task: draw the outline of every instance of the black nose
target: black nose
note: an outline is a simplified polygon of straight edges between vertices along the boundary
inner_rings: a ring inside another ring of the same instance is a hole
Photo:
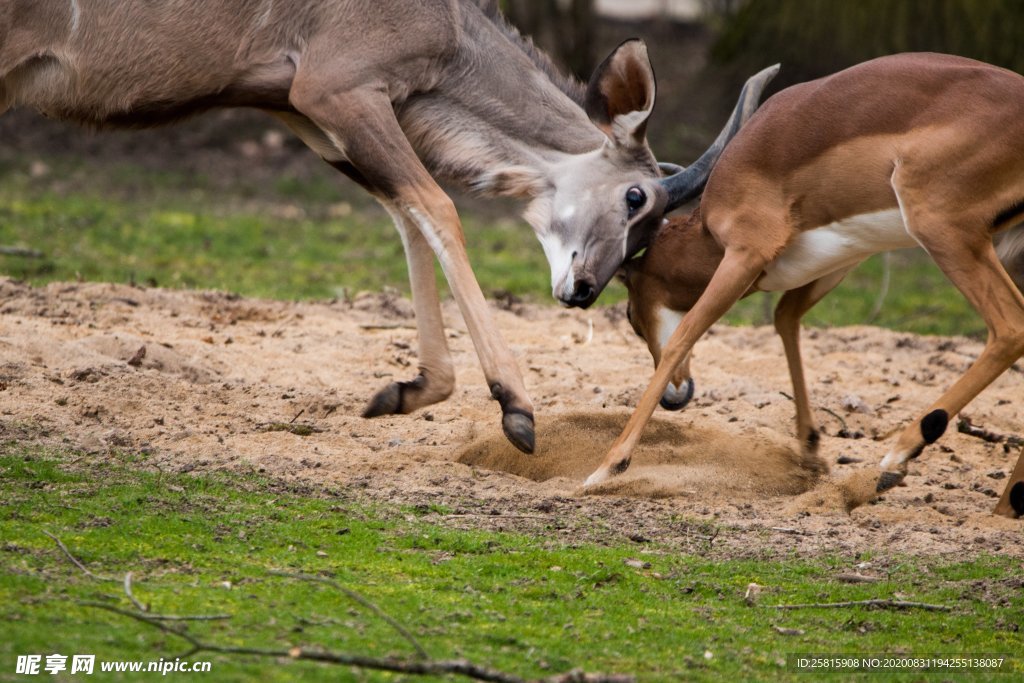
[[[597,297],[597,292],[594,284],[586,280],[579,280],[575,282],[572,298],[568,302],[570,306],[584,309],[593,304]]]

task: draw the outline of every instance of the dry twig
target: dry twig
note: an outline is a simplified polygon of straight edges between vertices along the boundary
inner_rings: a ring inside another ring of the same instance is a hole
[[[87,576],[95,580],[105,582],[116,582],[120,583],[121,580],[114,577],[102,576],[95,574],[87,568],[75,557],[61,540],[56,536],[45,530],[42,530],[43,533],[54,541],[67,558]]]
[[[996,433],[975,425],[968,417],[961,416],[957,426],[958,432],[981,439],[989,443],[1005,443],[1012,447],[1020,446],[1024,445],[1024,438],[1014,435],[1006,435]]]
[[[224,614],[214,615],[170,615],[149,613],[149,609],[145,606],[135,597],[131,587],[132,579],[132,572],[127,572],[123,580],[112,577],[98,575],[90,571],[76,558],[59,538],[43,529],[43,533],[55,541],[66,557],[87,576],[94,580],[102,582],[113,582],[122,583],[126,596],[139,611],[146,613],[147,617],[154,620],[169,621],[206,621],[231,619],[231,615]]]
[[[837,608],[864,607],[896,609],[921,609],[931,611],[952,611],[951,607],[943,605],[898,600],[880,599],[871,599],[867,600],[826,603],[812,603],[788,605],[774,605],[770,607],[783,610],[810,608]]]
[[[346,595],[347,597],[365,607],[387,623],[407,641],[416,651],[420,658],[429,659],[428,653],[411,633],[402,624],[385,612],[378,606],[363,595],[336,582],[327,578],[309,574],[278,571],[270,571],[271,575],[324,584]]]
[[[132,572],[128,571],[125,575],[123,584],[125,593],[131,603],[141,612],[149,612],[149,607],[143,604],[139,601],[135,597],[131,587],[132,577]]]
[[[46,531],[42,531],[57,544],[67,558],[88,577],[98,581],[122,583],[126,595],[137,611],[128,610],[102,602],[82,601],[79,605],[100,609],[129,618],[183,639],[191,645],[191,649],[179,657],[186,658],[201,652],[235,655],[247,655],[279,659],[287,658],[414,675],[455,675],[491,683],[634,683],[634,676],[614,674],[592,674],[577,670],[540,679],[531,680],[464,660],[432,660],[413,635],[397,621],[365,597],[329,579],[313,575],[281,572],[270,572],[274,575],[326,584],[342,592],[350,598],[368,608],[390,625],[413,646],[417,653],[417,659],[378,658],[319,650],[305,650],[297,646],[286,650],[225,646],[204,642],[186,631],[184,625],[173,626],[164,622],[205,621],[229,619],[232,615],[194,615],[190,616],[153,614],[132,592],[132,572],[127,572],[123,580],[94,574],[76,558],[59,538]]]
[[[380,658],[318,650],[306,650],[296,646],[286,650],[228,646],[204,642],[181,629],[172,627],[155,619],[149,614],[130,611],[102,603],[83,601],[82,605],[105,610],[140,622],[166,633],[180,637],[193,647],[180,658],[185,658],[201,652],[235,655],[246,655],[279,659],[287,658],[414,675],[457,675],[475,680],[493,683],[631,683],[635,680],[632,676],[596,674],[590,674],[576,670],[531,682],[516,675],[478,665],[463,659],[451,660]]]

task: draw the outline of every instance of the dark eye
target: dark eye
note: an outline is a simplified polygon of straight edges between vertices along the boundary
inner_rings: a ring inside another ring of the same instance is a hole
[[[627,191],[625,199],[628,211],[628,216],[631,218],[644,206],[647,200],[647,195],[640,187],[632,187]]]

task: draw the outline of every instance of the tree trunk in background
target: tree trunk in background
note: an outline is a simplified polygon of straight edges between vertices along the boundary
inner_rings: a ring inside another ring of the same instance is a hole
[[[562,22],[567,24],[572,30],[564,34],[567,40],[566,52],[562,55],[570,70],[584,80],[588,78],[595,65],[594,60],[594,49],[596,20],[594,6],[594,0],[571,0]]]

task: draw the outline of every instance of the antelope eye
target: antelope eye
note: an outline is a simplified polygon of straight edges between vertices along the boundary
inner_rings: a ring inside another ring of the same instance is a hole
[[[632,218],[645,204],[647,200],[647,195],[640,187],[631,187],[627,192],[625,197],[629,217]]]

